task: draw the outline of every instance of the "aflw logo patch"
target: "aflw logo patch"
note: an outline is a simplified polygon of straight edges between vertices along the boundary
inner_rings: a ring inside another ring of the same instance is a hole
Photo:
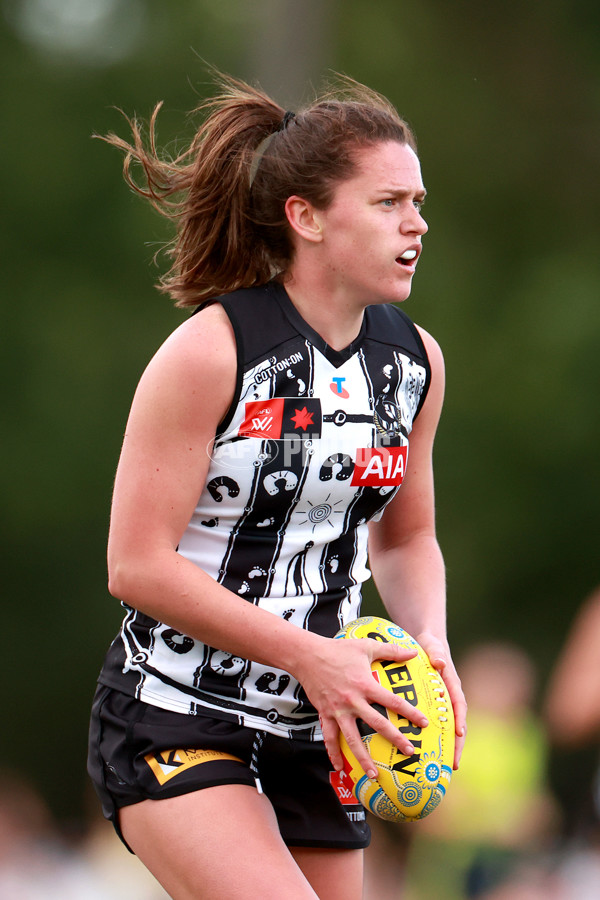
[[[338,799],[342,805],[356,805],[357,801],[353,792],[353,783],[348,774],[344,771],[338,772],[333,770],[329,775],[330,784],[334,789],[337,795]]]
[[[350,484],[355,485],[380,487],[385,486],[397,486],[401,485],[405,475],[407,462],[408,446],[380,448],[362,448],[357,451],[355,466]]]
[[[305,438],[315,439],[321,437],[321,409],[320,400],[312,398],[275,398],[270,400],[245,402],[245,418],[238,431],[239,437],[252,437],[276,440],[280,439]]]

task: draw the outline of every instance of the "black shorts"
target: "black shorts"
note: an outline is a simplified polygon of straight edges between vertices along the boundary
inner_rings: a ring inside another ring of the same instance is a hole
[[[243,784],[262,790],[273,806],[282,837],[289,846],[356,849],[369,846],[370,834],[364,808],[358,804],[333,770],[323,744],[298,737],[287,739],[207,716],[193,716],[162,710],[100,684],[92,707],[88,762],[88,770],[101,801],[104,816],[112,822],[119,836],[127,846],[119,827],[118,809],[147,799],[159,800],[218,785]]]

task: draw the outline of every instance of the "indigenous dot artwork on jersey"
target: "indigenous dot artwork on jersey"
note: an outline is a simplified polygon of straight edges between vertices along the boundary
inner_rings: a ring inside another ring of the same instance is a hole
[[[232,323],[238,346],[238,382],[234,402],[214,441],[206,484],[177,550],[233,593],[301,627],[333,637],[341,625],[359,616],[362,584],[370,575],[367,565],[367,522],[379,517],[400,488],[406,472],[412,423],[425,397],[430,377],[428,360],[416,328],[402,311],[389,305],[368,307],[360,334],[345,351],[333,351],[301,317],[280,284],[273,283],[219,298]],[[102,672],[100,681],[162,708],[193,714],[201,712],[285,736],[300,730],[309,737],[320,737],[318,717],[299,683],[287,673],[243,659],[205,645],[133,610],[129,610]]]

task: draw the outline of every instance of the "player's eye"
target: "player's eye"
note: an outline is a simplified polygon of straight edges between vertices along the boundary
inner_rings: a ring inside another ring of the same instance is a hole
[[[392,198],[386,198],[381,201],[382,205],[387,208],[391,208],[394,206],[395,200]]]
[[[414,200],[413,203],[414,207],[419,213],[422,211],[425,201],[424,199],[420,200]]]

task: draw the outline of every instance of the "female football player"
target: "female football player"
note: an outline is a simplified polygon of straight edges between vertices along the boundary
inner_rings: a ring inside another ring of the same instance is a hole
[[[360,738],[358,721],[386,736],[404,755],[414,753],[412,740],[428,722],[423,712],[375,683],[370,664],[378,658],[406,661],[412,653],[374,640],[332,640],[339,628],[359,615],[361,586],[372,572],[389,617],[417,638],[445,679],[456,711],[457,764],[465,731],[464,700],[446,641],[444,568],[434,529],[432,447],[444,391],[443,359],[438,344],[394,305],[408,298],[427,227],[421,213],[425,192],[412,131],[383,97],[349,80],[296,114],[285,111],[258,89],[224,76],[188,149],[173,160],[157,153],[152,115],[148,148],[134,120],[132,144],[110,134],[106,140],[125,151],[125,175],[131,186],[177,223],[170,268],[161,288],[194,313],[167,339],[143,374],[132,405],[115,483],[108,552],[110,592],[125,606],[124,623],[105,660],[93,709],[89,767],[107,815],[122,838],[176,900],[205,897],[352,900],[361,896],[362,852],[370,837],[364,810],[347,790],[339,741],[340,731],[371,778],[378,773]],[[411,720],[410,734],[401,734],[384,715],[386,706]],[[141,183],[132,175],[132,163],[141,165]]]

